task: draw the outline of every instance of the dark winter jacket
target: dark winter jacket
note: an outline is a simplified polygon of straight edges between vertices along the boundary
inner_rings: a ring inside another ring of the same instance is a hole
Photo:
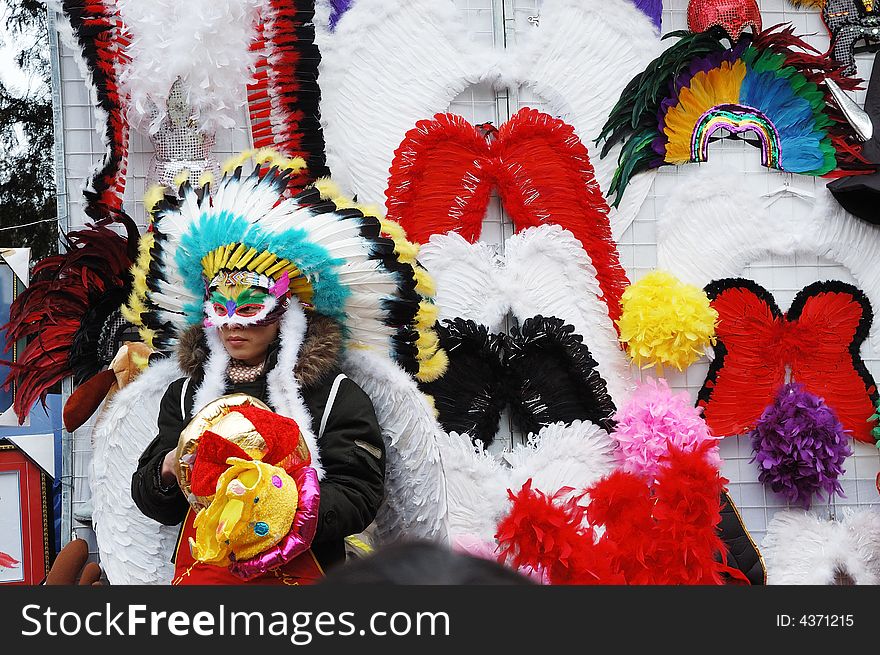
[[[384,494],[385,448],[371,401],[358,385],[346,378],[340,384],[322,436],[318,442],[324,477],[321,482],[318,524],[312,550],[322,567],[328,568],[344,559],[344,537],[363,531],[374,519]],[[132,498],[144,514],[163,524],[176,525],[185,518],[189,505],[177,485],[166,493],[160,483],[161,464],[166,454],[177,447],[180,433],[188,423],[208,352],[201,328],[194,328],[183,336],[179,351],[181,367],[191,378],[184,398],[185,416],[181,414],[181,393],[187,378],[178,379],[170,385],[162,399],[158,419],[158,434],[141,456],[132,480]],[[311,414],[313,432],[317,436],[333,382],[339,373],[338,360],[342,336],[337,323],[318,315],[309,318],[308,330],[294,372],[300,384],[303,399]],[[227,384],[226,393],[246,393],[262,400],[271,406],[264,373],[253,383]],[[266,372],[273,368],[277,359],[278,343],[269,348]]]

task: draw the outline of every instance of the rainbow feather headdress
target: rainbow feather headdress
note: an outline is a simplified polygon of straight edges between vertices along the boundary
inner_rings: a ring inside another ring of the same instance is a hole
[[[285,197],[288,184],[302,168],[301,160],[285,160],[273,152],[246,153],[229,167],[211,198],[207,187],[182,183],[178,194],[146,199],[152,218],[133,271],[134,288],[123,314],[138,328],[145,343],[161,351],[170,352],[187,326],[202,322],[206,283],[221,271],[247,271],[275,278],[287,273],[291,290],[306,308],[340,321],[348,347],[371,349],[386,355],[419,380],[431,380],[443,372],[445,356],[432,329],[436,319],[432,281],[416,261],[417,247],[407,241],[401,227],[341,196],[330,180],[320,180],[292,197]],[[251,173],[243,174],[243,163],[252,156],[257,160]]]
[[[617,206],[631,177],[639,172],[664,165],[707,161],[709,141],[721,128],[734,135],[751,131],[758,136],[763,166],[806,175],[824,176],[838,169],[864,169],[856,139],[822,82],[829,78],[850,89],[859,82],[840,75],[839,67],[823,57],[807,52],[814,49],[793,34],[790,27],[774,26],[756,36],[746,33],[728,47],[729,37],[715,29],[699,34],[672,32],[665,37],[682,37],[629,83],[610,115],[598,140],[605,140],[602,157],[618,142],[625,141],[610,189]]]

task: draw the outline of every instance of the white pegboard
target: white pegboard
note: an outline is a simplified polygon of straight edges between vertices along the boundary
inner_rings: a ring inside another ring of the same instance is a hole
[[[723,141],[712,144],[709,163],[661,168],[640,213],[618,242],[621,260],[632,282],[656,266],[656,221],[670,191],[688,183],[689,169],[708,168],[737,172],[760,195],[788,180],[803,189],[814,190],[825,181],[771,171],[761,166],[758,151],[742,142]],[[81,188],[103,151],[89,97],[71,52],[63,48],[61,60],[61,92],[63,105],[65,150],[64,170],[69,192],[68,202],[72,229],[84,223]],[[758,482],[747,437],[727,437],[722,444],[723,473],[730,481],[730,490],[755,541],[760,542],[770,518],[783,504]],[[516,40],[517,35],[533,27],[531,17],[538,16],[542,0],[454,0],[464,15],[473,41],[500,48]],[[796,291],[819,278],[852,281],[851,274],[842,267],[801,252],[788,258],[753,263],[744,276],[753,278],[773,293],[781,309],[786,309]],[[499,126],[523,105],[544,109],[542,100],[518,89],[498,92],[487,84],[469,88],[452,102],[448,109],[475,124],[490,121]],[[880,455],[874,447],[855,443],[856,454],[847,461],[843,484],[847,499],[835,501],[829,512],[844,505],[880,505],[874,479],[880,469]],[[817,11],[795,9],[785,0],[759,0],[765,26],[790,21],[819,51],[827,50],[828,38]],[[142,199],[152,146],[148,138],[132,133],[125,208],[142,227],[145,223]],[[90,424],[73,433],[74,493],[74,515],[87,513],[88,490],[87,475],[91,451]],[[513,231],[496,194],[492,199],[484,224],[482,239],[501,249]],[[250,146],[246,114],[242,110],[239,128],[218,134],[216,152],[220,159]],[[672,388],[688,392],[694,400],[709,366],[705,359],[681,374],[667,375]],[[686,28],[686,0],[665,0],[662,32]],[[799,200],[784,198],[773,204],[773,212],[807,216],[809,207]],[[523,438],[512,431],[509,421],[505,419],[493,450],[501,449]],[[880,360],[867,341],[861,353],[874,377],[880,380]],[[95,541],[88,523],[74,521],[74,535]],[[857,56],[859,76],[869,78],[871,55]],[[854,94],[858,102],[864,102],[863,91]]]

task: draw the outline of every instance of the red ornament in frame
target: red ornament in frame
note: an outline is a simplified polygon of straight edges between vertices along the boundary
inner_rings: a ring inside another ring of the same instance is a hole
[[[37,585],[45,579],[50,565],[48,495],[47,475],[20,450],[11,444],[0,442],[0,584]]]

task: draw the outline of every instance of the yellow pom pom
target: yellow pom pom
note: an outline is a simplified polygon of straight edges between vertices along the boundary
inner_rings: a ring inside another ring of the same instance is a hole
[[[419,362],[419,369],[416,378],[419,382],[432,382],[438,379],[445,373],[449,363],[448,357],[445,350],[439,349],[429,359]]]
[[[715,327],[718,316],[703,290],[695,286],[683,283],[670,274],[656,270],[627,288],[622,297],[622,314],[618,321],[621,342],[626,343],[629,354],[638,367],[672,366],[681,371],[699,359],[707,346],[715,344]]]

